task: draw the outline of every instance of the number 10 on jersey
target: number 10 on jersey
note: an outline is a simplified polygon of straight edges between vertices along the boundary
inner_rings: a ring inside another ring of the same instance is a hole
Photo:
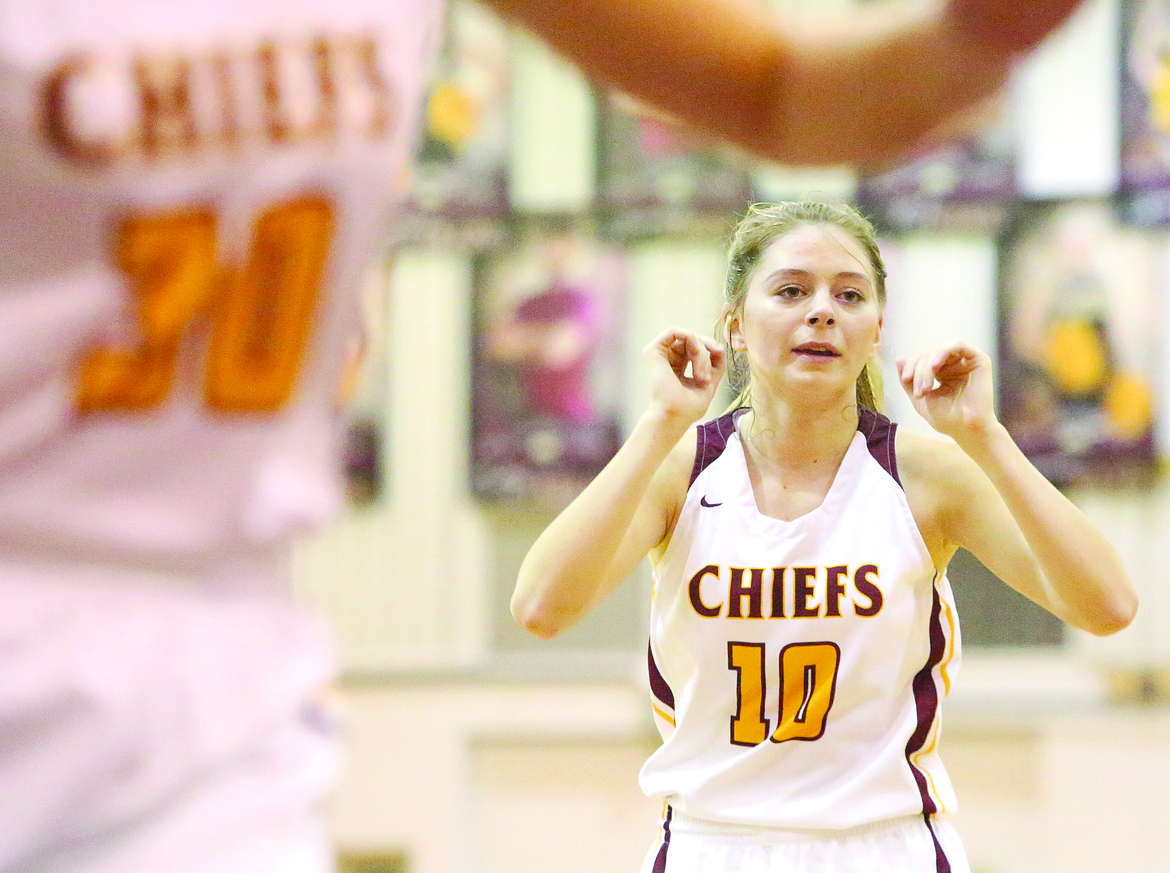
[[[822,736],[834,700],[840,653],[838,646],[830,642],[791,643],[779,652],[779,702],[774,731],[765,708],[767,685],[767,655],[765,643],[728,642],[728,669],[736,673],[737,710],[730,720],[730,739],[733,744],[755,746],[768,740],[777,743],[793,740],[814,741]]]

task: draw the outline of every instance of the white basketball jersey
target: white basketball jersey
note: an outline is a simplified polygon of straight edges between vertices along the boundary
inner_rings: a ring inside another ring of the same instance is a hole
[[[663,742],[640,773],[643,790],[687,814],[705,819],[788,828],[840,829],[907,815],[938,813],[955,807],[952,787],[937,753],[940,707],[960,662],[960,640],[955,608],[946,574],[936,573],[897,477],[893,424],[881,416],[863,411],[858,431],[821,506],[789,522],[759,513],[732,413],[700,426],[693,477],[672,538],[654,573],[649,666],[654,708]]]
[[[358,281],[377,253],[414,148],[416,117],[442,14],[439,2],[417,0],[0,0],[0,468],[0,559],[30,567],[71,559],[83,564],[210,571],[256,555],[262,563],[298,529],[330,513],[339,503],[337,460],[340,386],[359,339]]]

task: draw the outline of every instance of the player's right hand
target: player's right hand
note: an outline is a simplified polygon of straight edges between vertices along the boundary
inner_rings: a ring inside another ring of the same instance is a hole
[[[707,411],[726,369],[726,355],[723,345],[714,339],[677,327],[671,327],[655,337],[643,350],[643,359],[648,369],[652,404],[664,414],[684,420],[689,424],[699,420]]]

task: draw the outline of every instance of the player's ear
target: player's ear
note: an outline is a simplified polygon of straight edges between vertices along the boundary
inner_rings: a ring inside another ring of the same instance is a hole
[[[734,311],[725,314],[723,320],[726,334],[731,350],[743,352],[746,348],[746,344],[743,338],[742,329],[742,320],[740,312]]]

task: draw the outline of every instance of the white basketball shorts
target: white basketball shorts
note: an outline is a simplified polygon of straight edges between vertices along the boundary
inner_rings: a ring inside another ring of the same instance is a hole
[[[839,831],[780,829],[708,821],[681,814],[667,806],[659,837],[644,860],[640,873],[777,873],[971,873],[960,838],[949,823],[936,817],[910,816]]]

